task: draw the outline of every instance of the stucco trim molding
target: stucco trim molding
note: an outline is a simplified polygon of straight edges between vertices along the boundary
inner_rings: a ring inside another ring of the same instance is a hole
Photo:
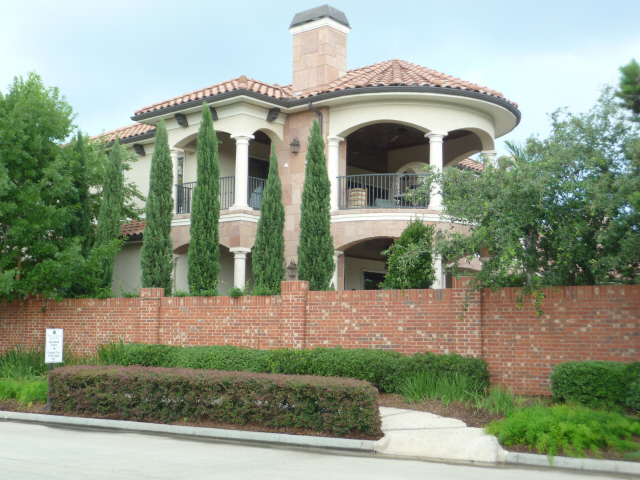
[[[441,218],[439,214],[429,213],[422,214],[413,210],[409,210],[406,212],[363,213],[343,214],[334,214],[331,218],[331,223],[337,223],[359,221],[367,222],[376,221],[395,221],[393,220],[409,221],[414,218],[419,217],[424,221],[433,222],[442,222]]]
[[[244,221],[249,222],[258,223],[260,216],[253,215],[245,213],[231,213],[229,214],[220,216],[219,223],[231,222],[236,221]],[[174,219],[171,224],[172,227],[185,226],[190,226],[191,224],[190,218],[186,218]]]

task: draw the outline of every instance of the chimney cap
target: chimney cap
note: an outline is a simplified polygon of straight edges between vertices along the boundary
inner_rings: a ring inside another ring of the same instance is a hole
[[[317,7],[295,14],[290,27],[291,28],[312,22],[324,18],[329,18],[349,28],[351,28],[345,13],[326,4],[324,6]]]

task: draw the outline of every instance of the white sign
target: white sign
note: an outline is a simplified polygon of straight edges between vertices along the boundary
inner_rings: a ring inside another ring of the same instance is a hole
[[[50,364],[63,362],[63,329],[46,329],[45,354],[45,362]]]

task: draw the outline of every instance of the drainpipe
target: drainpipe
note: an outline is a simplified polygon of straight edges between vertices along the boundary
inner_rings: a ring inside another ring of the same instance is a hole
[[[319,123],[321,136],[322,136],[323,128],[323,117],[321,112],[312,105],[312,101],[309,101],[308,104],[309,109],[318,115],[319,119]]]

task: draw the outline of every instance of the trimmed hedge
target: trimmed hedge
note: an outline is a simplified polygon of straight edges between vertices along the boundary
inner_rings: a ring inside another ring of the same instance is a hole
[[[618,362],[592,361],[585,361],[581,362],[569,362],[560,364],[555,367],[551,375],[551,388],[554,401],[559,402],[577,403],[592,408],[622,406],[629,404],[630,386],[634,380],[639,378],[640,363],[636,362],[629,364]]]
[[[178,347],[165,345],[127,344],[121,364],[128,365],[189,368],[286,374],[291,375],[308,375],[351,378],[368,381],[381,391],[392,393],[399,393],[405,378],[418,372],[431,371],[442,377],[452,378],[459,374],[468,378],[474,389],[481,390],[488,386],[488,371],[486,362],[482,359],[463,357],[455,354],[439,355],[430,352],[408,356],[388,350],[328,348],[321,347],[305,350],[276,349],[272,350],[245,349],[232,346]]]
[[[55,369],[49,377],[52,409],[56,411],[106,415],[118,414],[127,419],[169,422],[182,418],[205,419],[232,424],[254,423],[271,427],[302,428],[343,436],[353,434],[379,435],[381,431],[376,389],[366,382],[346,379],[201,370],[111,366],[73,366]]]

